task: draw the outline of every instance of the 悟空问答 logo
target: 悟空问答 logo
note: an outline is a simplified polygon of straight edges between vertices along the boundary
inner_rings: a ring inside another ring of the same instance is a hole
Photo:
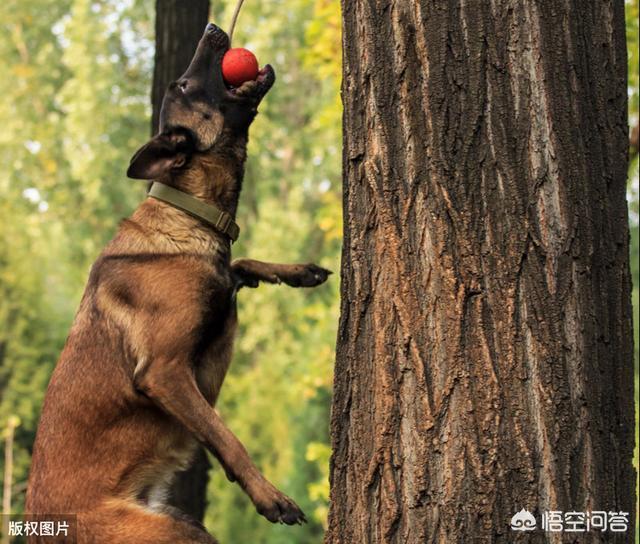
[[[512,517],[510,523],[511,529],[515,531],[531,531],[535,529],[537,523],[535,517],[527,510],[523,508]]]

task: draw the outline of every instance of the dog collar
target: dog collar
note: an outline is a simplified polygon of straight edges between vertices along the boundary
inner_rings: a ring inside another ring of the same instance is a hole
[[[195,217],[198,218],[211,225],[219,231],[228,236],[234,243],[238,238],[240,229],[233,219],[231,215],[221,210],[212,204],[208,204],[188,194],[169,186],[159,182],[154,182],[151,186],[148,192],[148,196],[158,199],[186,212]]]

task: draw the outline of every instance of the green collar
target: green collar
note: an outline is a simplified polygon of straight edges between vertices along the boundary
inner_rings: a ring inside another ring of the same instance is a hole
[[[169,186],[159,182],[154,182],[148,192],[148,196],[152,197],[172,205],[211,225],[219,231],[228,236],[234,243],[238,238],[240,229],[233,219],[231,215],[221,210],[212,204],[208,204],[188,194]]]

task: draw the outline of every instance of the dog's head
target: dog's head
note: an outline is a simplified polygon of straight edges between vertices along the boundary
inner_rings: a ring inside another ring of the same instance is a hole
[[[229,48],[229,39],[226,33],[214,24],[208,24],[188,68],[180,78],[169,85],[163,100],[160,115],[160,132],[134,155],[127,173],[129,177],[140,179],[153,179],[173,168],[179,168],[186,165],[192,153],[214,151],[219,147],[226,146],[238,137],[245,136],[250,125],[257,113],[257,107],[275,81],[275,72],[269,64],[260,71],[256,80],[246,82],[238,88],[230,89],[224,83],[222,73],[222,58]]]

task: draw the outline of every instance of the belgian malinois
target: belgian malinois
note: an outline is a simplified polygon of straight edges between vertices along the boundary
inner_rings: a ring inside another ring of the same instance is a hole
[[[237,481],[262,515],[272,522],[295,524],[306,520],[299,507],[264,478],[242,445],[213,408],[231,359],[236,322],[236,292],[243,286],[256,287],[260,282],[283,283],[296,287],[313,287],[326,281],[329,271],[312,264],[275,264],[243,259],[231,262],[231,239],[238,235],[234,219],[242,182],[249,126],[256,115],[258,104],[274,83],[275,73],[268,64],[255,80],[229,90],[222,79],[221,59],[230,46],[227,34],[209,23],[185,74],[168,87],[162,104],[160,132],[133,156],[127,173],[131,178],[155,180],[149,196],[122,225],[93,266],[81,304],[47,391],[34,449],[25,510],[33,514],[76,513],[79,544],[143,544],[212,543],[217,542],[198,524],[166,504],[167,491],[176,472],[189,467],[198,441],[220,461],[230,481]],[[31,542],[53,542],[45,538]]]

